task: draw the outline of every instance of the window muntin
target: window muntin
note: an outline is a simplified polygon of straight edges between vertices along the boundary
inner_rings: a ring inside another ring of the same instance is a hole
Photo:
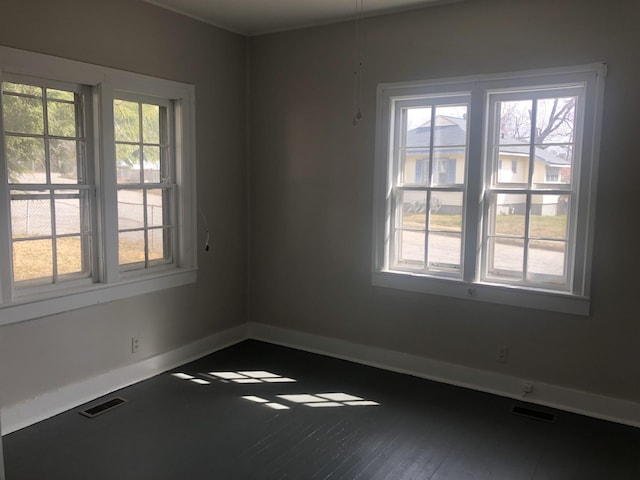
[[[130,96],[126,99],[118,98],[113,101],[117,182],[119,266],[124,270],[137,270],[173,262],[173,238],[174,232],[172,207],[175,187],[173,182],[174,170],[170,140],[171,104],[152,104]]]
[[[463,226],[462,216],[465,188],[465,170],[467,150],[467,128],[468,94],[423,97],[417,100],[398,101],[394,106],[395,125],[392,156],[395,160],[392,166],[394,174],[392,209],[392,237],[389,262],[394,269],[425,273],[436,272],[443,275],[461,276],[461,265]]]
[[[55,284],[93,276],[91,194],[96,186],[87,181],[84,95],[82,86],[40,83],[31,84],[19,79],[2,82],[2,105],[4,146],[10,201],[9,205],[12,261],[11,276],[17,289],[38,285]]]
[[[374,206],[373,283],[378,286],[571,313],[588,314],[594,212],[605,65],[595,64],[567,68],[467,77],[433,81],[386,84],[378,86],[378,107]],[[439,187],[434,187],[433,171],[441,172],[436,181],[444,181],[444,166],[430,165],[432,151],[422,153],[420,167],[404,169],[403,152],[398,152],[398,110],[405,106],[415,106],[435,97],[443,98],[465,90],[469,92],[467,156],[465,160],[461,244],[461,276],[423,267],[430,259],[419,256],[428,250],[407,248],[421,242],[428,246],[426,219],[412,225],[414,230],[402,229],[401,250],[399,255],[397,225],[406,226],[409,219],[397,213],[398,190],[424,190],[425,204]],[[411,261],[398,266],[397,258],[412,260],[411,268],[405,268]],[[519,114],[509,119],[505,114],[510,111]],[[420,179],[402,184],[405,178]]]

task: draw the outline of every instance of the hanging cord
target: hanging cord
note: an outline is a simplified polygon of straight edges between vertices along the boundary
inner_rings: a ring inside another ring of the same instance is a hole
[[[205,252],[208,252],[210,248],[209,244],[210,238],[210,234],[206,218],[201,207],[198,207],[198,209],[202,218],[203,222],[205,226],[206,236],[206,238],[204,246]]]
[[[363,36],[363,0],[355,0],[356,4],[355,34],[354,49],[354,111],[352,125],[355,127],[363,117],[361,111],[362,72],[363,68],[362,52]]]

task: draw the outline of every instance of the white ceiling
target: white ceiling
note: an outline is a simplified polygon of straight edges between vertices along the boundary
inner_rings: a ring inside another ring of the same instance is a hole
[[[159,6],[203,21],[245,35],[254,35],[346,20],[356,16],[356,0],[143,0]],[[452,2],[461,0],[363,0],[364,15],[368,16],[429,5]]]

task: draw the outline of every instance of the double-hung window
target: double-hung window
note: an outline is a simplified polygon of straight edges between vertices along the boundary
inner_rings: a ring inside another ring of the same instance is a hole
[[[390,207],[392,227],[389,245],[389,255],[390,265],[397,270],[458,277],[461,271],[462,239],[462,214],[466,181],[464,176],[467,153],[467,117],[470,97],[467,93],[426,96],[417,99],[397,100],[394,110],[393,129],[394,145],[390,172],[393,188],[390,199]]]
[[[87,145],[85,130],[84,88],[79,85],[65,84],[8,76],[2,83],[2,103],[5,163],[8,185],[11,239],[6,246],[11,248],[12,276],[16,291],[35,290],[44,286],[71,283],[92,277],[94,268],[92,249],[93,216],[92,212],[95,189],[86,159]]]
[[[193,282],[195,278],[195,183],[193,86],[86,64],[0,47],[0,325]]]
[[[380,286],[588,315],[589,279],[601,104],[605,69],[602,64],[560,69],[379,86],[374,215],[373,284]]]
[[[170,134],[171,129],[170,104],[151,100],[143,100],[136,97],[118,95],[114,102],[114,116],[118,202],[119,264],[122,270],[133,270],[171,263],[173,258],[173,210],[175,189]]]

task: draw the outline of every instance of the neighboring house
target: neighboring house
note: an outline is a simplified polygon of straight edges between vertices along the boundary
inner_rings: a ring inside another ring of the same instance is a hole
[[[433,133],[433,162],[432,173],[433,185],[452,185],[464,183],[467,136],[467,119],[438,115],[435,119],[435,129]],[[431,122],[428,121],[422,125],[407,131],[407,149],[403,165],[404,183],[421,185],[428,184],[429,166],[429,148],[431,140]],[[527,142],[503,136],[500,140],[496,176],[500,184],[528,183],[529,146]],[[536,146],[534,163],[533,184],[558,184],[567,183],[570,176],[571,162],[556,155],[550,151]],[[532,214],[545,215],[558,215],[566,213],[566,201],[559,195],[539,195],[532,198]],[[432,192],[432,209],[444,214],[460,214],[462,210],[462,198],[458,193]],[[498,214],[524,214],[525,205],[521,195],[505,195],[498,195]],[[424,209],[419,200],[407,196],[405,202],[409,200],[415,210]]]

